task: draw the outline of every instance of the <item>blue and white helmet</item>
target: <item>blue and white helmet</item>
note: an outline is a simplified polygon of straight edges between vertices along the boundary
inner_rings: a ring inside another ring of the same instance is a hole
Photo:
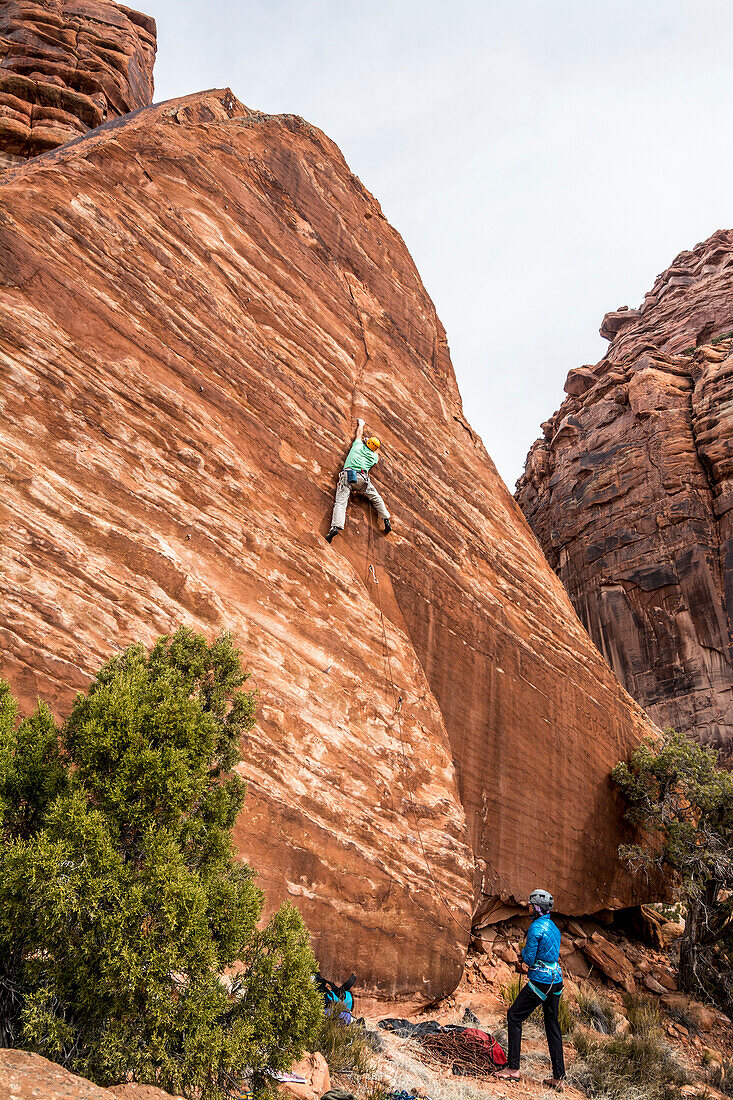
[[[549,913],[553,908],[554,904],[554,900],[552,896],[548,891],[541,889],[536,889],[530,894],[529,899],[530,905],[538,907],[544,914]]]

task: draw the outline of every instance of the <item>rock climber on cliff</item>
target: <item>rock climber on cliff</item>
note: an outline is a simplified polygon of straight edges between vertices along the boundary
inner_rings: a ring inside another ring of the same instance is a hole
[[[371,482],[369,472],[379,459],[378,451],[380,446],[379,438],[373,436],[363,441],[364,419],[358,419],[355,437],[338,480],[330,529],[326,537],[329,544],[344,527],[348,502],[352,489],[366,497],[370,502],[384,522],[384,531],[387,535],[392,530],[390,516],[382,498]]]
[[[523,1023],[537,1006],[542,1004],[545,1030],[551,1059],[553,1076],[542,1081],[544,1086],[562,1091],[565,1072],[562,1038],[558,1017],[559,1002],[563,987],[562,971],[559,965],[560,931],[549,916],[555,902],[546,890],[535,889],[529,897],[530,908],[534,914],[521,955],[521,961],[528,965],[528,980],[509,1009],[507,1015],[508,1039],[508,1066],[494,1075],[503,1080],[520,1080],[519,1071]]]

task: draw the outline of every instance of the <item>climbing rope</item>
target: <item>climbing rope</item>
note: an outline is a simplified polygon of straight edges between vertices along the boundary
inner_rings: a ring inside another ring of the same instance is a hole
[[[402,714],[403,697],[396,687],[392,673],[392,667],[381,597],[381,591],[374,561],[374,557],[373,528],[370,516],[368,527],[365,579],[368,585],[371,576],[376,592],[381,628],[383,656],[385,667],[385,679],[396,702],[393,710],[391,727],[397,727],[403,764],[404,783],[412,813],[414,828],[429,877],[440,901],[453,923],[465,933],[472,937],[473,930],[455,917],[437,882],[429,860],[420,829],[414,795],[409,778],[411,769],[405,744]]]

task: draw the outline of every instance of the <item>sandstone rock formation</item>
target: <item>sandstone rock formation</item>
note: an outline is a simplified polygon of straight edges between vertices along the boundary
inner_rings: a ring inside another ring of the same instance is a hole
[[[613,340],[601,363],[569,372],[564,405],[543,427],[544,437],[533,444],[516,497],[593,639],[627,689],[659,725],[679,728],[720,749],[723,760],[733,760],[733,677],[731,619],[733,611],[733,435],[733,236],[733,232],[719,232],[690,252],[682,253],[657,281],[639,310],[620,310],[606,317],[601,331]]]
[[[109,0],[4,0],[0,8],[0,168],[54,148],[114,118],[151,103],[153,92],[153,66],[156,49],[156,25],[153,19]]]
[[[592,964],[612,981],[620,985],[629,993],[635,992],[634,969],[621,948],[610,941],[600,933],[596,932],[583,943],[583,951]]]
[[[113,1087],[109,1089],[100,1087],[87,1080],[40,1056],[16,1049],[0,1049],[0,1096],[9,1100],[181,1100],[155,1087],[131,1083]]]
[[[650,727],[591,643],[461,407],[443,328],[401,239],[327,137],[295,116],[266,116],[241,106],[229,91],[218,90],[147,108],[0,176],[3,214],[0,223],[0,484],[0,669],[28,709],[40,693],[60,714],[110,652],[186,623],[209,632],[231,629],[261,692],[260,722],[244,754],[250,795],[237,835],[240,852],[258,869],[271,906],[290,896],[306,917],[326,976],[357,974],[362,991],[423,1004],[459,981],[473,915],[525,897],[538,882],[551,884],[560,911],[577,913],[634,901],[649,888],[628,878],[615,855],[624,825],[608,773]],[[377,480],[395,515],[395,533],[385,540],[364,504],[351,502],[346,534],[326,544],[335,478],[359,414],[384,442]]]
[[[287,1100],[291,1098],[298,1100],[320,1100],[323,1095],[331,1090],[331,1083],[329,1067],[327,1061],[321,1053],[306,1053],[302,1059],[290,1067],[292,1075],[304,1078],[304,1082],[287,1082],[280,1085],[279,1092]]]

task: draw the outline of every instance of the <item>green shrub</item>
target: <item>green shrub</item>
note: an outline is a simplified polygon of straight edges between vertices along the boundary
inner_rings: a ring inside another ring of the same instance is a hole
[[[316,1032],[323,1010],[313,979],[315,963],[299,912],[285,905],[259,930],[263,899],[250,868],[233,859],[232,828],[244,801],[244,783],[230,771],[240,759],[240,743],[254,724],[255,697],[245,691],[239,655],[226,635],[209,645],[203,637],[184,630],[159,640],[150,653],[136,645],[104,665],[86,695],[79,695],[61,730],[43,704],[16,729],[15,706],[5,686],[0,692],[0,1039],[37,1052],[104,1086],[131,1078],[206,1100],[219,1100],[243,1085],[242,1067],[253,1067],[258,1088],[267,1068],[286,1069]],[[230,991],[220,980],[221,971],[238,961],[241,974]]]
[[[666,730],[661,741],[645,738],[627,761],[616,765],[611,775],[627,798],[626,818],[641,830],[640,838],[644,843],[621,846],[619,854],[635,872],[661,874],[674,887],[685,910],[685,930],[679,944],[678,980],[680,989],[706,1000],[712,1000],[728,1013],[733,1009],[733,825],[733,775],[718,765],[717,751],[692,743],[683,732]]]
[[[684,907],[681,902],[668,903],[666,902],[659,902],[657,903],[650,903],[648,907],[660,914],[665,920],[677,923],[682,921],[684,924],[685,914]]]
[[[331,1074],[351,1074],[364,1075],[370,1073],[374,1065],[374,1051],[367,1037],[363,1026],[353,1023],[347,1026],[338,1019],[338,1012],[345,1010],[346,1005],[339,1005],[323,1016],[320,1025],[313,1049],[322,1053],[328,1064]]]
[[[573,1082],[595,1100],[677,1100],[681,1097],[680,1086],[687,1082],[687,1075],[674,1059],[668,1049],[656,1036],[633,1034],[623,1038],[596,1039],[585,1031],[577,1030],[572,1038],[580,1060],[573,1068],[571,1078]]]

